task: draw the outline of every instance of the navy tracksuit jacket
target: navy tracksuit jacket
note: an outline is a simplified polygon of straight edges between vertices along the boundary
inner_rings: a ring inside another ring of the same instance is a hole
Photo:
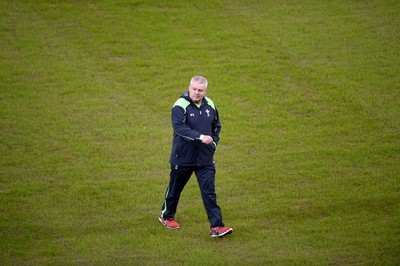
[[[219,226],[223,226],[220,207],[217,204],[214,184],[215,176],[215,167],[213,159],[217,144],[219,140],[219,134],[221,129],[221,125],[217,109],[211,99],[205,97],[199,107],[189,98],[188,92],[185,92],[175,103],[172,109],[172,124],[174,131],[172,149],[170,159],[171,166],[170,181],[166,193],[165,201],[162,208],[162,214],[164,218],[174,217],[181,193],[193,172],[195,172],[200,188],[204,205],[212,227]],[[201,140],[203,135],[210,135],[213,139],[213,144],[204,144]]]
[[[180,97],[175,103],[172,109],[172,125],[174,130],[173,143],[171,154],[170,163],[175,165],[190,166],[203,166],[213,162],[213,158],[219,138],[221,126],[217,110],[214,105],[211,99],[205,97],[205,98],[199,108],[190,99],[187,92]],[[209,135],[213,138],[214,142],[209,145],[203,144],[201,140],[201,135]]]

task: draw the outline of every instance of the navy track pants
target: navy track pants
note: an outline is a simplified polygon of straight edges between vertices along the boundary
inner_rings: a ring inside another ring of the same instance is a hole
[[[208,165],[200,167],[192,167],[173,165],[171,163],[170,181],[166,192],[165,201],[162,207],[162,214],[164,218],[173,218],[175,215],[180,196],[185,186],[194,172],[196,176],[201,192],[203,203],[210,222],[210,227],[223,226],[221,210],[216,201],[215,186],[215,166],[213,162]]]

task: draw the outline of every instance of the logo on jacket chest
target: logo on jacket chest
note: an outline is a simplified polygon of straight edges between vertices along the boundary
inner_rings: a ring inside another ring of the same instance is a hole
[[[207,117],[210,117],[210,111],[211,110],[207,109],[205,111],[207,115]],[[195,115],[195,113],[189,113],[190,118],[191,117],[194,117]],[[200,109],[199,114],[202,115],[202,111]]]

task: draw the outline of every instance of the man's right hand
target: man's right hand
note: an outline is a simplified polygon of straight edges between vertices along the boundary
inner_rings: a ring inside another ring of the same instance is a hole
[[[213,143],[213,139],[212,137],[208,135],[204,135],[203,140],[202,138],[202,143],[207,144],[209,144]]]

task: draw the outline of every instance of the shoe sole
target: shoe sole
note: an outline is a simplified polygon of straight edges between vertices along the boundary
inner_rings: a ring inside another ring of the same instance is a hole
[[[231,234],[233,231],[233,229],[229,229],[231,230],[228,230],[225,232],[218,235],[209,235],[212,237],[222,237],[226,235]]]
[[[177,226],[179,227],[170,227],[165,224],[162,220],[161,217],[158,217],[158,219],[162,224],[163,226],[169,229],[178,229],[181,227]]]

